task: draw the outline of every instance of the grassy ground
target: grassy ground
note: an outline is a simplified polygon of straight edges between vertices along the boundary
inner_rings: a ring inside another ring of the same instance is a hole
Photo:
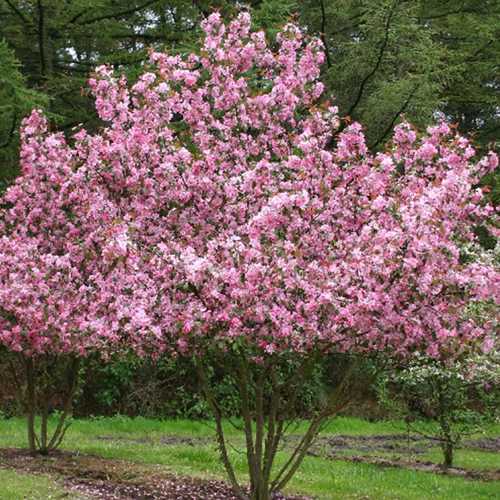
[[[91,454],[110,459],[121,459],[148,465],[161,465],[164,470],[178,474],[206,478],[224,478],[224,471],[218,461],[218,456],[212,439],[213,434],[211,422],[173,421],[164,421],[135,418],[115,417],[75,421],[69,431],[63,447],[68,450],[77,450],[82,454]],[[384,467],[363,463],[353,463],[342,460],[335,453],[335,459],[309,456],[288,487],[289,492],[306,494],[322,499],[455,499],[500,499],[500,482],[475,480],[446,476],[403,468]],[[0,482],[9,486],[0,493],[0,498],[58,498],[62,489],[52,479],[42,476],[28,476],[0,469]],[[371,423],[354,418],[337,418],[326,427],[322,435],[326,439],[333,436],[380,436],[401,433],[401,441],[404,441],[404,426],[396,422]],[[500,457],[493,452],[465,449],[457,452],[457,466],[478,470],[500,470]],[[0,448],[26,446],[24,423],[22,419],[0,420]],[[388,456],[395,457],[398,453],[381,451],[349,449],[342,450],[344,454]],[[242,454],[232,449],[231,454],[240,477],[245,477],[245,460]],[[438,447],[431,447],[419,458],[439,462],[441,458]],[[242,444],[242,436],[230,426],[226,427],[235,448]],[[487,429],[487,436],[500,437],[500,424]],[[42,497],[30,496],[28,491],[42,492]],[[279,462],[283,462],[287,455],[283,451],[279,457]],[[12,490],[22,493],[12,497]],[[300,426],[295,432],[300,434]],[[402,463],[406,457],[400,456]]]
[[[40,500],[44,500],[60,498],[67,494],[64,490],[54,479],[44,475],[23,474],[10,470],[0,469],[0,498],[3,500],[17,500],[21,499]]]

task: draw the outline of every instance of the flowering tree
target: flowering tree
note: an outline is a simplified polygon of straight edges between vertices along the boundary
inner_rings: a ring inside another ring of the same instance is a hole
[[[99,136],[81,138],[83,145],[94,152],[97,173],[114,193],[128,219],[128,244],[142,261],[141,268],[157,297],[143,307],[144,320],[173,352],[194,355],[206,396],[214,411],[222,459],[236,491],[244,497],[231,465],[218,408],[205,375],[207,365],[222,356],[227,369],[234,368],[240,389],[250,478],[250,498],[263,499],[282,488],[293,475],[324,418],[336,409],[335,405],[318,414],[307,434],[281,470],[272,467],[288,415],[290,392],[310,363],[326,352],[367,353],[386,350],[394,356],[405,356],[416,351],[437,358],[454,356],[470,346],[487,349],[491,343],[492,319],[479,322],[464,314],[465,306],[476,300],[498,300],[498,272],[492,263],[466,262],[460,257],[463,244],[476,242],[471,227],[493,215],[482,194],[475,186],[480,176],[498,166],[494,153],[477,161],[471,144],[443,122],[420,136],[407,124],[399,125],[385,153],[373,154],[367,150],[360,125],[340,126],[337,110],[321,98],[324,86],[318,81],[323,55],[320,41],[306,38],[295,25],[287,25],[277,37],[275,48],[267,44],[263,32],[251,32],[249,15],[242,14],[226,27],[217,13],[204,21],[205,40],[200,53],[183,57],[151,53],[151,65],[132,87],[106,67],[99,67],[90,83],[101,119],[109,123]],[[283,380],[284,366],[296,362],[296,371]]]
[[[227,448],[219,410],[206,376],[206,366],[222,358],[228,369],[234,369],[240,392],[250,478],[250,498],[263,499],[282,489],[295,472],[325,418],[342,406],[338,400],[311,420],[310,429],[281,467],[274,464],[296,391],[311,365],[327,352],[367,354],[384,350],[401,357],[418,350],[436,358],[455,356],[468,346],[488,349],[492,320],[478,322],[462,312],[472,300],[498,300],[498,273],[493,265],[461,260],[461,244],[475,241],[471,226],[493,215],[475,184],[480,176],[496,167],[498,159],[492,154],[478,161],[470,144],[444,123],[431,128],[421,137],[406,123],[398,127],[386,152],[374,155],[367,150],[360,125],[341,126],[336,109],[322,98],[323,86],[318,80],[323,56],[321,42],[306,37],[295,25],[287,25],[277,37],[276,46],[268,44],[262,32],[251,32],[249,15],[243,13],[226,27],[216,13],[204,22],[205,39],[200,53],[181,57],[152,52],[150,66],[133,86],[102,65],[90,81],[99,115],[106,125],[96,136],[81,132],[75,136],[73,169],[76,177],[85,174],[85,182],[109,204],[100,217],[112,221],[112,260],[122,269],[118,305],[109,308],[106,323],[116,324],[117,331],[141,352],[161,349],[195,358],[204,392],[215,413],[220,454],[236,492],[244,499],[247,493],[238,483]],[[99,340],[106,327],[92,324]],[[102,242],[103,256],[110,244]]]
[[[133,262],[124,257],[116,206],[88,179],[86,161],[78,148],[69,147],[61,134],[48,134],[46,120],[36,111],[23,122],[21,160],[22,174],[1,198],[0,225],[0,344],[20,363],[24,379],[18,377],[18,366],[12,365],[14,378],[18,383],[19,395],[24,397],[28,419],[28,436],[30,451],[46,454],[58,446],[64,435],[77,383],[80,358],[91,351],[103,352],[115,345],[127,327],[136,330],[132,320],[127,319],[127,301],[117,299],[129,283]],[[66,388],[60,418],[51,436],[48,430],[48,412],[62,386]],[[35,415],[39,410],[41,414],[40,433],[35,430]]]

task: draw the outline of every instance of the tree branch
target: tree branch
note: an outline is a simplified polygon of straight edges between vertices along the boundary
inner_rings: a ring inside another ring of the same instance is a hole
[[[61,415],[60,416],[57,426],[47,447],[51,451],[57,448],[62,440],[69,424],[65,422],[67,417],[72,413],[72,406],[73,400],[78,384],[78,373],[80,365],[80,358],[73,358],[70,362],[68,372],[69,388]]]
[[[216,426],[216,433],[220,456],[229,478],[231,484],[237,496],[243,500],[246,498],[237,480],[235,472],[228,455],[225,437],[222,424],[222,415],[204,371],[204,367],[201,360],[195,357],[194,359],[198,377],[207,401],[214,415]]]
[[[356,98],[351,106],[347,112],[347,116],[351,116],[353,112],[360,102],[364,92],[365,87],[368,82],[375,74],[378,70],[381,64],[385,50],[387,46],[389,38],[389,30],[391,21],[396,9],[397,3],[398,5],[398,0],[394,0],[390,9],[385,25],[384,39],[380,48],[378,56],[376,63],[374,67],[365,77],[362,81],[357,94]]]
[[[424,16],[424,19],[429,20],[438,19],[450,16],[450,15],[463,14],[487,15],[487,13],[483,11],[482,13],[479,9],[474,9],[469,7],[465,7],[463,8],[438,14],[428,16]]]
[[[250,471],[251,490],[254,491],[256,485],[253,481],[258,477],[259,473],[258,465],[256,462],[255,449],[252,428],[252,423],[250,403],[250,399],[248,391],[248,386],[250,383],[248,371],[247,367],[245,363],[244,354],[242,354],[241,358],[238,362],[237,377],[238,386],[241,399],[241,407],[244,423],[244,427],[246,444],[247,460]]]
[[[321,22],[321,31],[320,36],[324,46],[325,50],[327,65],[330,68],[332,65],[329,49],[326,36],[326,14],[325,9],[324,0],[320,0],[321,16],[322,17]]]
[[[4,142],[0,144],[0,148],[4,148],[9,146],[11,142],[16,128],[17,118],[17,111],[14,110],[13,112],[11,125],[8,133],[7,138]]]
[[[483,51],[491,45],[493,44],[494,40],[495,39],[490,39],[490,40],[480,47],[470,55],[466,58],[464,62],[473,62],[476,57]]]
[[[29,26],[31,23],[29,19],[9,0],[5,0],[5,1],[10,8],[22,21],[24,23]]]
[[[106,14],[87,19],[76,24],[80,25],[84,25],[91,24],[103,20],[111,19],[115,19],[133,14],[140,11],[153,4],[158,2],[160,0],[149,0],[136,7],[108,14]],[[76,22],[84,13],[82,12],[73,17],[68,24],[72,24]]]
[[[403,103],[400,109],[396,112],[391,121],[384,131],[374,143],[370,145],[370,148],[376,148],[384,139],[391,131],[394,126],[396,121],[401,114],[406,110],[411,100],[419,87],[418,83],[414,87],[408,96],[408,97]]]
[[[160,41],[162,40],[171,42],[174,41],[178,41],[181,39],[178,34],[172,34],[168,37],[166,34],[130,33],[126,34],[125,32],[121,34],[112,34],[109,38],[120,40],[128,40],[126,39],[135,40],[145,40]]]
[[[37,28],[39,50],[40,64],[40,73],[43,78],[46,71],[45,56],[44,35],[45,26],[44,28],[44,15],[43,6],[41,0],[37,0],[38,20],[38,30]]]

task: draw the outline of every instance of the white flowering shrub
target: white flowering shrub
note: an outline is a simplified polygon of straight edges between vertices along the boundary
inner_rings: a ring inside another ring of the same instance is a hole
[[[439,442],[443,452],[443,468],[452,467],[454,451],[466,436],[482,431],[486,423],[497,420],[500,415],[500,350],[493,350],[486,354],[476,354],[449,365],[426,356],[417,356],[404,366],[386,365],[378,381],[377,387],[380,400],[389,411],[405,420],[411,430]]]

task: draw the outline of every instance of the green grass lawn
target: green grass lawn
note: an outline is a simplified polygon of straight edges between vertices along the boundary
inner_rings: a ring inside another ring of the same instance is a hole
[[[23,474],[5,469],[0,469],[0,498],[3,500],[18,500],[22,499],[37,500],[59,499],[68,495],[61,486],[56,483],[53,478],[43,475]]]
[[[497,453],[466,449],[459,449],[455,451],[454,466],[466,469],[485,470],[500,470],[500,454]],[[429,460],[438,463],[442,460],[440,450],[436,449],[432,449],[427,453],[422,456],[422,460]]]
[[[161,465],[163,469],[178,474],[207,478],[224,478],[224,471],[218,460],[218,455],[214,444],[209,438],[213,437],[212,423],[181,420],[156,420],[141,418],[112,417],[81,420],[74,420],[62,447],[85,454],[92,454],[111,459],[122,459],[138,463]],[[489,482],[452,477],[400,468],[387,468],[374,465],[315,457],[307,457],[302,466],[288,487],[289,492],[307,494],[322,499],[455,499],[500,499],[500,482]],[[404,425],[396,422],[382,422],[374,423],[352,418],[337,418],[326,427],[322,436],[349,435],[355,436],[403,433]],[[492,452],[463,449],[457,453],[457,466],[476,469],[500,469],[499,457]],[[26,447],[26,441],[23,419],[0,420],[0,447]],[[48,478],[19,475],[12,472],[0,471],[6,474],[4,482],[15,489],[32,488],[40,482],[42,490],[55,487]],[[244,479],[246,468],[244,455],[231,448],[231,453],[238,475]],[[160,440],[166,436],[179,436],[203,439],[198,443],[163,444]],[[242,436],[232,427],[228,425],[227,430],[233,445],[237,447],[243,443]],[[426,460],[440,461],[439,448],[432,448],[422,457]],[[486,435],[500,436],[500,425],[488,428]],[[278,462],[283,462],[287,455],[284,451],[278,455]],[[3,498],[39,498],[27,496],[11,497],[8,492]],[[303,424],[295,432],[300,433]]]

